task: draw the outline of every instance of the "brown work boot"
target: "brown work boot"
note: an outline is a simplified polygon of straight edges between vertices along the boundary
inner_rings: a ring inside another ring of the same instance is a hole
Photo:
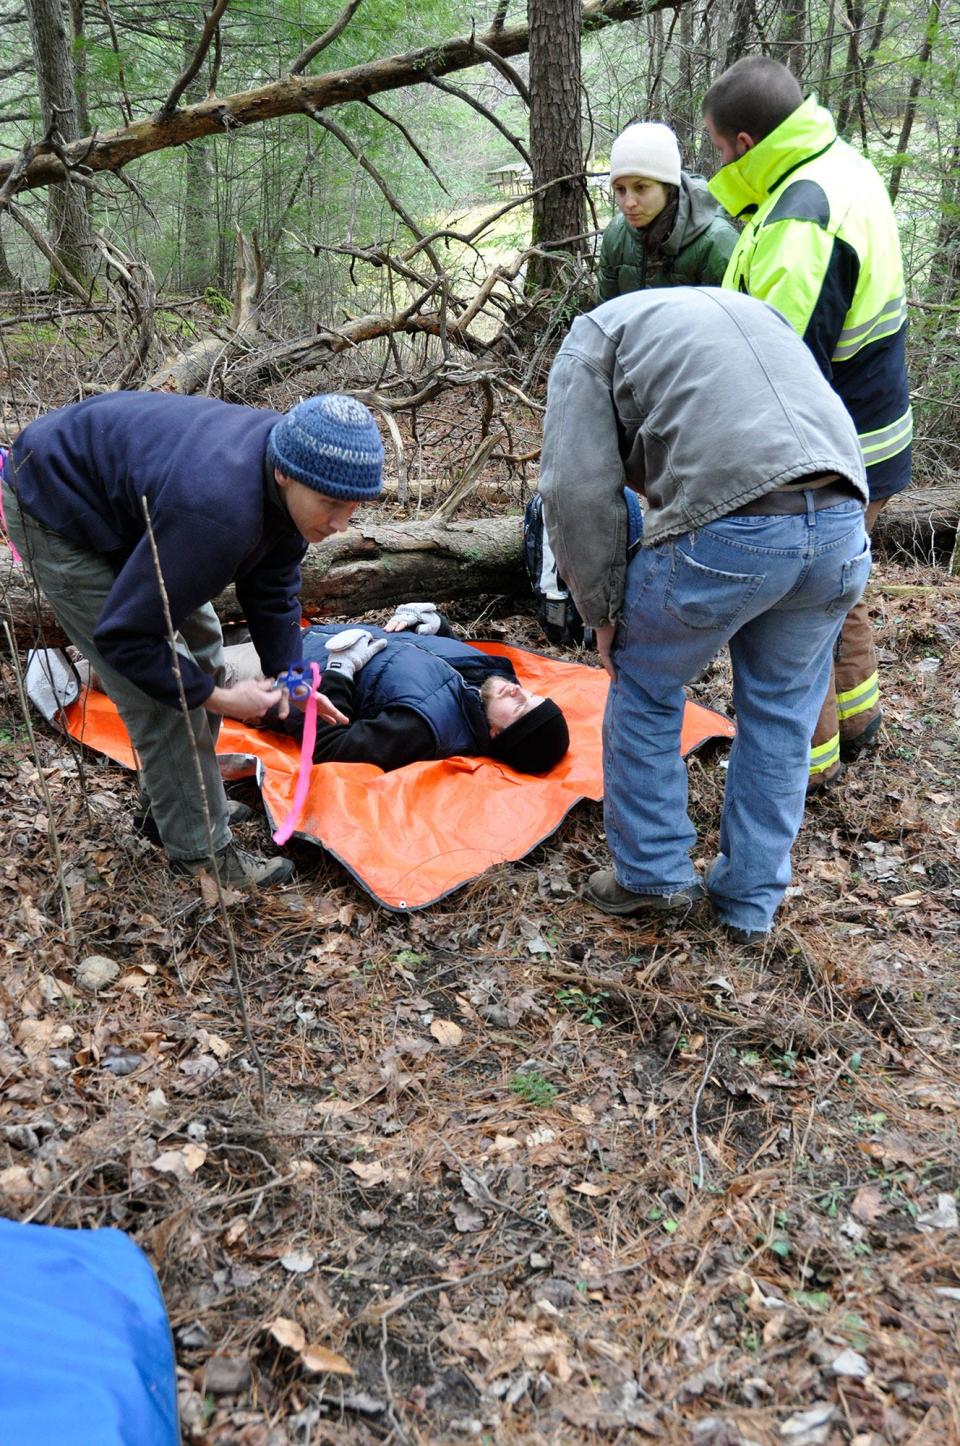
[[[630,915],[643,912],[684,913],[705,900],[706,895],[699,878],[677,892],[666,895],[643,894],[629,890],[618,882],[613,869],[602,869],[591,874],[582,894],[593,905],[604,912],[617,915]]]
[[[839,783],[845,772],[845,766],[842,761],[838,761],[820,773],[810,775],[807,786],[806,793],[807,799],[826,795],[831,793]]]
[[[883,720],[882,713],[878,713],[866,726],[861,732],[851,737],[840,737],[840,759],[846,762],[853,762],[865,753],[875,750],[878,746],[880,741],[880,732]]]
[[[265,859],[229,844],[215,855],[218,875],[222,885],[240,889],[269,887],[287,882],[293,874],[294,866],[290,860],[277,856]],[[175,860],[170,863],[174,873],[192,876],[214,872],[209,856],[193,860]]]

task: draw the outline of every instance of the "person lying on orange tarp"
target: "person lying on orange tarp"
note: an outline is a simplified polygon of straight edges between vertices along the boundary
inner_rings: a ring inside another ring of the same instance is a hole
[[[546,774],[566,753],[570,743],[566,719],[556,703],[521,686],[509,658],[483,653],[458,639],[433,603],[412,603],[399,607],[384,628],[317,625],[303,630],[302,661],[318,663],[325,695],[349,721],[345,727],[318,719],[313,762],[373,763],[387,772],[414,763],[458,756],[489,756],[527,774]],[[224,650],[228,672],[239,678],[261,676],[260,662],[250,644]],[[295,709],[282,719],[272,709],[258,725],[300,738],[304,719]]]
[[[427,907],[500,864],[520,860],[552,835],[572,808],[582,800],[602,798],[601,724],[610,680],[603,669],[522,650],[497,642],[471,644],[480,656],[507,657],[522,687],[534,696],[550,697],[561,706],[570,732],[570,748],[555,766],[542,775],[524,774],[491,757],[453,757],[415,763],[386,772],[371,763],[327,762],[313,770],[303,811],[296,826],[296,838],[322,846],[381,906],[402,911]],[[256,776],[271,829],[289,817],[300,775],[300,745],[295,739],[228,719],[218,741],[221,765],[228,777]],[[59,715],[71,736],[129,768],[136,765],[128,739],[114,707],[94,686],[81,689],[64,658],[61,670],[68,685],[44,700],[35,687],[30,693],[48,719]],[[679,750],[685,756],[710,738],[732,738],[734,722],[692,702],[687,702]],[[49,652],[43,663],[52,672]]]

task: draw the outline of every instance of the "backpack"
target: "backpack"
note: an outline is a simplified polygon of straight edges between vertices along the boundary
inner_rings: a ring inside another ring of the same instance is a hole
[[[594,629],[585,626],[565,584],[557,569],[556,561],[544,526],[541,495],[533,494],[526,507],[523,524],[523,554],[525,566],[537,604],[537,615],[548,640],[555,645],[595,646]],[[637,493],[625,487],[624,496],[628,510],[628,545],[632,546],[642,535],[642,515]]]

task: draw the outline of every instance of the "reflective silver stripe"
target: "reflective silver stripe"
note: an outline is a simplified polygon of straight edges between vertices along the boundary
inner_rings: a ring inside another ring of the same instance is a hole
[[[814,775],[825,771],[838,761],[840,756],[840,739],[839,732],[825,743],[811,748],[809,772]]]
[[[913,432],[912,410],[908,409],[906,413],[894,422],[875,431],[859,434],[858,436],[865,464],[868,468],[896,455],[907,447],[912,440]]]
[[[841,722],[875,707],[879,700],[879,683],[877,671],[855,688],[845,693],[837,693],[838,715]]]
[[[852,327],[845,328],[841,333],[831,360],[838,361],[847,360],[868,342],[896,332],[907,319],[907,306],[905,294],[886,302],[882,309],[872,319]]]

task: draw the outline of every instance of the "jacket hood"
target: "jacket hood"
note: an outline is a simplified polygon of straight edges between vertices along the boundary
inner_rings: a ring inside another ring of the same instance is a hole
[[[685,171],[681,173],[681,183],[679,187],[677,217],[674,225],[661,248],[664,253],[674,256],[708,230],[718,214],[715,198],[710,194],[705,178]]]
[[[773,131],[738,159],[722,167],[708,182],[708,189],[732,216],[741,216],[747,209],[758,207],[776,186],[792,171],[829,148],[837,139],[836,127],[831,113],[819,104],[815,96],[810,96]]]

